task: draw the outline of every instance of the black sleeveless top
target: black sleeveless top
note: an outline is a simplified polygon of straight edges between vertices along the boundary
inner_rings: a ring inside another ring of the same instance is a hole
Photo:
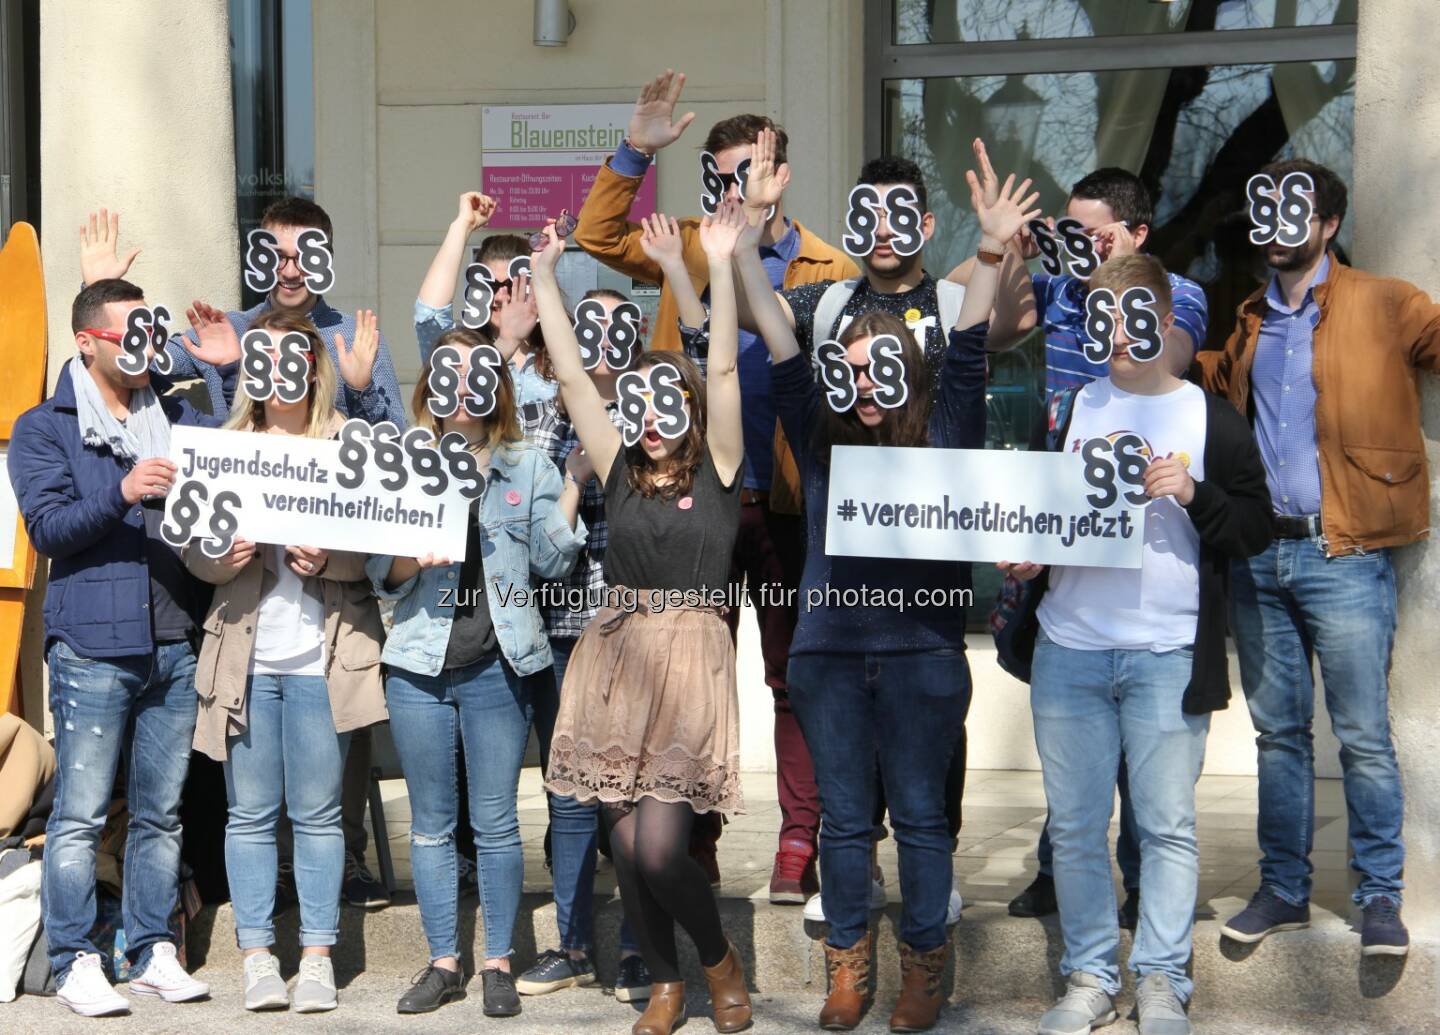
[[[609,538],[604,559],[606,585],[643,589],[724,591],[729,579],[732,554],[738,530],[743,464],[727,487],[721,481],[707,446],[689,495],[673,499],[645,498],[630,486],[625,448],[619,450],[605,484],[605,509]]]

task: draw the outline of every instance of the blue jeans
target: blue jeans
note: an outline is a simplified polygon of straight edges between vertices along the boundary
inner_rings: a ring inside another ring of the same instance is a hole
[[[49,647],[50,707],[54,721],[57,762],[54,804],[47,824],[41,906],[56,984],[62,983],[77,952],[99,952],[90,935],[96,921],[95,853],[109,808],[121,754],[126,757],[129,818],[123,878],[123,921],[132,973],[143,973],[154,943],[173,940],[168,924],[177,902],[181,839],[179,803],[188,768],[198,706],[194,684],[195,654],[187,642],[158,645],[153,654],[111,659],[83,659],[58,639]]]
[[[1210,716],[1184,714],[1180,703],[1191,676],[1193,653],[1189,648],[1159,653],[1143,650],[1072,650],[1053,643],[1041,631],[1035,651],[1031,687],[1035,734],[1049,807],[1055,882],[1065,949],[1061,962],[1062,976],[1079,970],[1096,976],[1110,996],[1119,993],[1119,931],[1108,838],[1120,757],[1126,757],[1141,854],[1139,919],[1129,963],[1136,974],[1164,973],[1180,999],[1188,1001],[1193,987],[1187,972],[1199,866],[1194,788],[1202,767]]]
[[[967,659],[962,649],[878,654],[801,654],[791,657],[787,677],[791,702],[812,756],[821,801],[820,858],[822,902],[829,925],[828,943],[835,948],[851,948],[865,935],[868,925],[873,814],[877,791],[877,755],[898,851],[903,904],[900,932],[905,943],[922,952],[938,948],[946,939],[945,919],[952,886],[952,841],[945,814],[945,788],[949,765],[969,708],[971,684]]]
[[[1135,824],[1134,812],[1130,797],[1127,769],[1123,753],[1118,766],[1117,781],[1121,813],[1120,828],[1115,847],[1115,857],[1121,872],[1123,885],[1128,892],[1138,889],[1140,885],[1140,857],[1139,836]],[[1053,876],[1053,849],[1050,838],[1048,813],[1047,820],[1042,829],[1037,845],[1037,862],[1039,873]]]
[[[1360,904],[1382,893],[1400,899],[1404,861],[1402,785],[1389,726],[1388,679],[1396,621],[1396,587],[1388,550],[1326,559],[1315,540],[1278,540],[1259,556],[1233,563],[1231,575],[1232,621],[1244,689],[1257,736],[1259,782],[1258,839],[1261,850],[1261,881],[1283,899],[1297,906],[1310,900],[1313,867],[1310,861],[1314,833],[1313,658],[1318,653],[1332,728],[1339,742],[1353,867],[1362,875],[1353,899]]]
[[[406,781],[411,810],[411,860],[417,896],[432,960],[458,955],[458,874],[454,833],[458,815],[457,750],[463,740],[468,788],[468,811],[474,835],[487,958],[508,957],[523,884],[524,865],[517,810],[518,778],[528,741],[532,713],[528,683],[499,656],[431,677],[392,666],[387,683],[387,699],[392,733]]]
[[[300,913],[301,946],[332,946],[338,938],[340,888],[344,869],[344,840],[341,822],[341,789],[348,734],[336,734],[327,683],[322,675],[250,675],[248,683],[247,730],[227,740],[228,759],[224,766],[229,812],[225,838],[225,860],[235,918],[237,942],[241,950],[273,946],[275,939],[273,917],[277,870],[276,828],[284,802],[293,833],[293,863]]]
[[[596,802],[580,802],[573,798],[547,793],[551,835],[552,880],[561,948],[568,950],[591,950],[593,935],[593,888],[597,854],[598,806]],[[577,640],[569,638],[553,638],[551,642],[554,666],[528,678],[543,772],[548,769],[550,747],[558,711],[565,670]],[[622,922],[620,933],[621,951],[639,951],[627,920]]]

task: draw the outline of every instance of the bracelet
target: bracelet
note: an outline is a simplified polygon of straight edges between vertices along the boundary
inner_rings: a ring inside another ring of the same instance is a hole
[[[654,153],[646,151],[631,142],[630,138],[627,136],[623,138],[624,146],[647,159],[654,159]]]
[[[981,249],[977,249],[976,258],[980,263],[990,266],[998,266],[1004,261],[1004,253]]]
[[[573,472],[567,469],[565,472],[565,480],[573,483],[583,491],[585,483],[576,477]]]

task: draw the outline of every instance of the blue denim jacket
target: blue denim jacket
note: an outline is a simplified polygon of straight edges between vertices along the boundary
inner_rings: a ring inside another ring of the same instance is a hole
[[[452,305],[436,307],[417,299],[414,310],[414,324],[422,362],[426,363],[440,336],[455,327]],[[512,364],[511,371],[515,386],[517,409],[531,403],[546,402],[555,398],[558,393],[558,383],[544,378],[539,373],[533,354],[518,369]]]
[[[587,528],[579,517],[573,531],[557,502],[563,488],[562,476],[547,456],[535,446],[522,442],[494,453],[485,492],[480,501],[480,534],[486,595],[500,650],[517,675],[528,675],[552,665],[552,654],[539,609],[529,592],[540,581],[567,576],[586,540]],[[392,627],[381,656],[384,663],[424,675],[436,675],[443,669],[453,618],[455,592],[459,587],[460,562],[425,569],[393,590],[384,587],[394,556],[376,555],[365,565],[378,597],[395,601]]]

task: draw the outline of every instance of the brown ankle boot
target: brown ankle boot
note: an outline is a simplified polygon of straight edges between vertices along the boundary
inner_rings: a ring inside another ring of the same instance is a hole
[[[902,982],[902,990],[890,1020],[890,1031],[900,1033],[924,1032],[934,1025],[944,1000],[941,983],[949,949],[948,941],[935,949],[921,953],[902,942],[900,946]]]
[[[866,935],[851,948],[837,949],[825,944],[825,953],[829,978],[829,994],[819,1014],[819,1024],[823,1030],[847,1031],[856,1027],[861,1020],[869,993],[871,934],[867,931]]]
[[[747,1027],[751,1020],[751,1006],[739,954],[731,943],[725,958],[713,967],[705,967],[704,972],[709,987],[715,1030],[724,1033],[737,1032]]]
[[[669,1035],[686,1021],[685,985],[682,981],[651,984],[650,1000],[645,1010],[632,1027],[632,1035]]]

